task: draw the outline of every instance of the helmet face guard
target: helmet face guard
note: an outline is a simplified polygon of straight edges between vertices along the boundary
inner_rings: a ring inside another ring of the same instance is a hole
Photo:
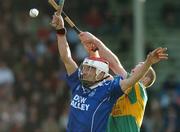
[[[98,58],[92,57],[90,58],[85,58],[80,67],[80,79],[82,83],[85,87],[89,87],[96,83],[101,81],[108,77],[109,75],[109,63],[105,60],[101,58]],[[90,66],[88,73],[90,73],[92,68],[96,68],[96,77],[94,81],[89,81],[84,79],[83,74],[83,66],[85,65]],[[103,79],[98,80],[97,77],[101,72],[104,72],[105,73]]]

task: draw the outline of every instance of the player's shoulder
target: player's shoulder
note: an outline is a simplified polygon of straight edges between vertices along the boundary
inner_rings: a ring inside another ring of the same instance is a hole
[[[115,76],[110,75],[105,81],[106,82],[111,82],[116,81],[123,80],[123,77],[119,75],[115,75]]]
[[[129,88],[125,91],[123,92],[128,95],[130,93],[136,93],[138,91],[144,91],[145,90],[145,86],[140,82],[136,82],[133,86]]]
[[[118,76],[112,76],[111,78],[104,80],[102,84],[103,86],[108,88],[109,89],[119,88],[120,90],[119,86],[120,87],[119,83],[120,85],[120,79],[121,81],[122,77],[117,75]]]

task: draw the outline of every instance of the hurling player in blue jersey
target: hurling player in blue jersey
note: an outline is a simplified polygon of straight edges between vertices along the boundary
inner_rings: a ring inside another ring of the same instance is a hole
[[[66,37],[66,31],[64,27],[64,22],[62,17],[55,14],[52,20],[52,25],[57,31],[58,47],[61,59],[65,66],[67,73],[67,82],[71,90],[71,100],[69,113],[69,117],[67,129],[68,132],[105,132],[106,130],[108,118],[114,104],[119,97],[123,95],[123,91],[124,91],[130,87],[142,77],[146,72],[152,64],[153,55],[149,55],[144,63],[139,70],[142,71],[126,79],[122,80],[121,76],[112,77],[109,73],[109,66],[108,62],[104,59],[98,56],[98,51],[92,52],[94,56],[85,58],[80,67],[76,63],[72,58],[71,53]],[[83,43],[85,38],[84,38],[80,34],[80,38]]]

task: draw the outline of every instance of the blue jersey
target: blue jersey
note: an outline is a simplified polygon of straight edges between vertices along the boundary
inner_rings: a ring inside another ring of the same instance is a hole
[[[79,74],[79,70],[76,70],[74,73],[69,76],[67,76],[67,80],[68,84],[72,91],[72,95],[69,114],[69,119],[67,129],[68,132],[105,132],[106,130],[108,118],[113,106],[116,101],[123,93],[119,85],[119,82],[121,78],[120,76],[115,77],[113,80],[106,80],[101,82],[96,85],[94,89],[84,88],[81,83],[78,76]]]

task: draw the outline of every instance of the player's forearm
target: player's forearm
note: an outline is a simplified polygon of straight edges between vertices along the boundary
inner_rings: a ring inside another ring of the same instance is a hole
[[[59,54],[60,54],[62,61],[66,61],[70,59],[68,58],[71,58],[71,52],[67,41],[66,36],[63,36],[57,35],[58,45]]]
[[[137,82],[145,75],[149,68],[150,68],[151,64],[150,62],[146,60],[142,65],[142,67],[135,73],[137,74],[133,74],[128,78],[126,79],[124,84],[126,85],[123,85],[122,90],[125,91],[129,88],[131,87]]]
[[[94,42],[96,45],[98,47],[100,56],[105,58],[109,62],[111,70],[116,74],[120,74],[124,79],[126,77],[127,73],[123,67],[117,56],[109,49],[108,49],[102,41],[98,39],[95,39]]]

